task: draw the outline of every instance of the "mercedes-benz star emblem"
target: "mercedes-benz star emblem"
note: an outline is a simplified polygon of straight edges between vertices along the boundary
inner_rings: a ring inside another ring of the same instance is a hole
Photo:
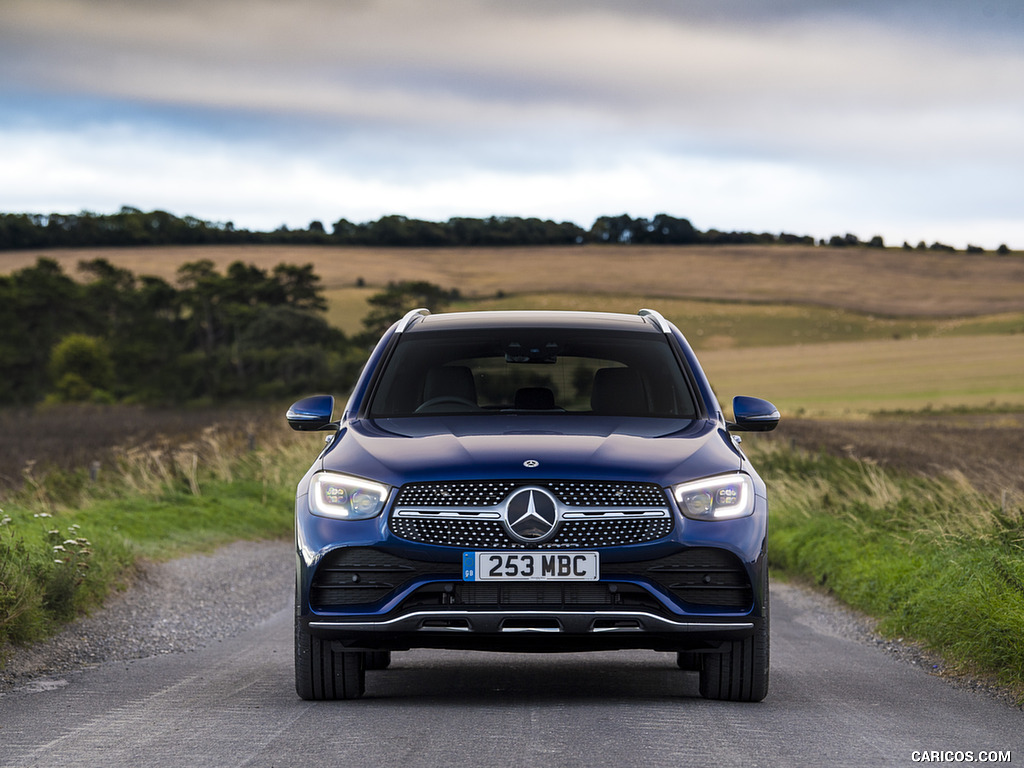
[[[526,488],[517,492],[509,498],[506,507],[506,523],[511,534],[516,538],[524,542],[535,542],[545,538],[553,531],[557,521],[557,512],[554,498],[544,490],[533,488]]]
[[[523,466],[527,468],[535,468],[539,466],[539,461],[530,459],[523,462]]]

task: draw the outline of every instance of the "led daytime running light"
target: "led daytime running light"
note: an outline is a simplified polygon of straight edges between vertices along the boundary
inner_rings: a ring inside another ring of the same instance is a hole
[[[748,516],[753,513],[754,505],[753,483],[748,475],[738,473],[673,486],[673,494],[683,514],[690,519],[708,521],[734,519]]]
[[[319,516],[345,520],[360,520],[373,518],[380,514],[384,508],[390,491],[388,486],[354,477],[335,473],[325,472],[316,475],[311,484],[309,497],[311,513]]]

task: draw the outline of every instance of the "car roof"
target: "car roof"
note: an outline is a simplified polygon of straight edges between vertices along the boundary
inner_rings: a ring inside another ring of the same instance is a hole
[[[443,330],[515,328],[563,328],[630,331],[639,332],[660,332],[654,323],[639,315],[599,312],[567,311],[469,311],[426,315],[409,325],[405,331],[410,333]]]

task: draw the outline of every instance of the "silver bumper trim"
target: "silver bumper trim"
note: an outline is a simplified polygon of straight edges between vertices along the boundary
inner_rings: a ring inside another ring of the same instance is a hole
[[[665,632],[680,633],[705,631],[740,632],[752,630],[755,624],[748,621],[733,622],[679,621],[643,611],[602,611],[580,612],[548,611],[451,611],[425,611],[413,612],[393,618],[373,621],[309,621],[309,628],[313,630],[326,630],[368,632],[515,632],[560,633]],[[515,625],[508,628],[503,626],[507,619]],[[529,625],[530,619],[537,619],[536,628]]]

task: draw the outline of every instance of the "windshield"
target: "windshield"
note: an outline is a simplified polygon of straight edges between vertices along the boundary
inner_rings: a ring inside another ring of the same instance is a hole
[[[679,363],[664,335],[601,330],[509,328],[480,330],[406,333],[401,336],[377,384],[368,409],[370,418],[390,418],[420,415],[512,413],[594,415],[694,419],[697,410]]]

